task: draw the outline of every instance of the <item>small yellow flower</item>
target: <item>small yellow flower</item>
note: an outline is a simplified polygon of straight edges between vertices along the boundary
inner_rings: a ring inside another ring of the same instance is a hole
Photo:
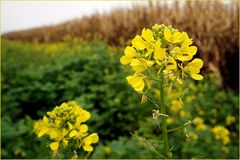
[[[143,50],[147,47],[146,46],[142,38],[140,37],[142,36],[137,35],[132,41],[132,43],[133,47],[137,49],[138,50]]]
[[[96,133],[91,136],[89,137],[91,138],[86,139],[88,134],[88,126],[82,122],[86,122],[90,117],[91,116],[89,112],[80,107],[75,101],[71,101],[67,103],[63,103],[59,106],[57,106],[51,111],[46,113],[48,114],[44,116],[44,117],[36,122],[35,121],[34,128],[34,132],[38,135],[36,136],[40,137],[47,134],[52,141],[49,145],[50,149],[55,153],[63,147],[68,147],[69,140],[71,140],[80,146],[79,142],[83,141],[85,139],[87,140],[92,138],[93,143],[97,143],[94,139]],[[88,142],[85,143],[88,144]]]
[[[230,143],[230,139],[229,137],[230,133],[229,130],[222,126],[218,125],[219,126],[214,126],[216,127],[212,128],[212,132],[214,133],[216,139],[222,141],[223,144],[226,145]]]
[[[176,100],[172,102],[170,108],[171,111],[175,113],[180,112],[178,111],[182,110],[183,107],[181,102]]]
[[[176,56],[176,60],[177,59],[181,61],[188,61],[192,59],[193,57],[197,52],[197,47],[195,46],[189,46],[191,47],[183,45],[182,44],[181,48],[179,47],[175,47],[171,52],[171,54]]]
[[[141,58],[137,59],[133,59],[130,64],[131,67],[133,67],[133,70],[137,72],[142,72],[149,68],[150,67],[154,64],[154,62]]]
[[[83,140],[82,145],[84,150],[88,152],[92,152],[93,150],[93,146],[92,148],[91,144],[96,143],[99,141],[99,138],[97,133],[94,133],[88,136],[84,139]]]
[[[173,57],[171,57],[169,56],[166,68],[166,70],[172,70],[177,68],[177,64]]]
[[[52,142],[50,145],[51,150],[56,151],[59,147],[59,142]]]
[[[127,46],[124,52],[125,54],[125,55],[121,57],[120,62],[124,65],[131,63],[131,62],[134,58],[138,56],[137,53],[133,47]]]
[[[196,128],[197,131],[202,131],[207,129],[205,128],[207,128],[205,124],[198,124]]]
[[[198,135],[193,132],[189,132],[188,134],[190,139],[193,140],[197,140],[198,139]]]
[[[234,117],[230,115],[231,116],[227,116],[226,120],[226,124],[229,125],[230,125],[236,121],[235,117]]]
[[[168,42],[173,43],[177,43],[181,42],[181,33],[179,32],[175,32],[172,34],[170,30],[171,29],[165,28],[164,31],[164,36]]]
[[[197,80],[202,80],[203,78],[203,76],[199,74],[200,70],[203,66],[203,61],[201,59],[197,58],[196,57],[193,61],[188,64],[183,68],[182,77],[184,77],[186,72],[187,73],[194,79]]]
[[[143,77],[135,75],[131,76],[128,76],[127,79],[128,83],[138,92],[142,92],[142,91],[144,88],[145,84],[143,78]]]
[[[161,46],[161,44],[159,40],[157,40],[157,42],[155,44],[154,58],[159,65],[161,65],[161,61],[165,58],[167,53],[166,54],[166,49],[164,48],[159,47]]]
[[[196,125],[203,124],[203,122],[204,122],[202,118],[198,117],[195,117],[197,118],[194,118],[193,123]]]

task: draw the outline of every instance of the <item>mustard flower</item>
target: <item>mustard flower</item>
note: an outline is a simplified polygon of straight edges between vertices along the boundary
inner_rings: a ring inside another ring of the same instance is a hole
[[[226,119],[226,124],[229,125],[230,125],[236,121],[236,118],[230,115],[231,116],[227,116]]]
[[[47,134],[52,142],[48,145],[53,152],[57,152],[63,147],[67,148],[69,144],[69,143],[73,143],[77,144],[78,148],[82,147],[84,151],[90,152],[93,151],[93,147],[90,145],[93,143],[97,143],[99,139],[98,135],[99,134],[95,133],[89,135],[88,131],[88,127],[85,123],[89,118],[90,120],[91,115],[90,113],[82,108],[74,101],[69,101],[71,102],[63,103],[59,106],[56,106],[53,110],[44,115],[43,119],[41,119],[35,122],[34,127],[34,131],[37,135],[39,138]],[[76,154],[76,151],[74,151],[74,154]]]
[[[203,124],[204,122],[202,118],[198,117],[197,117],[193,119],[193,123],[196,125]]]
[[[230,133],[228,129],[220,125],[217,125],[219,126],[214,126],[216,127],[212,128],[212,132],[214,133],[215,139],[219,140],[220,141],[225,145],[229,144],[230,142]]]
[[[160,25],[155,25],[151,29],[143,28],[141,35],[137,35],[133,38],[131,42],[132,46],[127,46],[124,51],[124,55],[121,57],[120,62],[124,65],[130,65],[134,72],[132,76],[128,76],[127,79],[128,83],[134,88],[134,90],[140,93],[145,92],[151,88],[147,87],[144,87],[146,82],[153,77],[159,80],[160,76],[159,74],[161,69],[166,73],[164,76],[169,78],[172,81],[177,83],[182,84],[183,79],[189,76],[196,80],[202,80],[203,76],[200,74],[200,70],[203,66],[203,61],[199,58],[192,59],[197,52],[197,47],[192,45],[192,40],[186,32],[181,32],[175,29],[170,26]],[[148,84],[148,86],[152,86],[152,84]],[[151,83],[155,83],[152,80]]]

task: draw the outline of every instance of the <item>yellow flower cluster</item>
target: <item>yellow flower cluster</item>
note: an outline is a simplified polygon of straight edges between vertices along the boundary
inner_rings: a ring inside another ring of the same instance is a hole
[[[236,121],[236,118],[230,115],[226,117],[226,124],[229,125],[230,125]]]
[[[199,74],[200,70],[203,65],[203,61],[198,58],[192,60],[193,56],[197,53],[197,46],[190,46],[193,42],[186,32],[180,32],[176,29],[172,28],[171,26],[167,27],[164,25],[156,25],[149,29],[143,29],[141,35],[137,35],[131,42],[132,46],[127,46],[122,57],[121,56],[120,62],[124,65],[130,64],[135,73],[131,76],[128,76],[127,79],[128,83],[138,92],[142,92],[145,87],[145,83],[150,89],[150,83],[149,78],[146,73],[147,72],[150,74],[156,70],[160,70],[163,69],[165,75],[169,77],[172,81],[177,81],[181,84],[184,77],[190,76],[196,80],[202,80],[203,76]],[[161,75],[157,74],[157,78]]]
[[[203,119],[199,118],[201,117],[197,117],[195,118],[194,118],[193,122],[196,126],[196,130],[198,131],[202,131],[206,129],[206,125],[204,123]]]
[[[222,126],[218,125],[219,126],[215,126],[212,130],[212,131],[214,134],[216,139],[221,141],[224,145],[226,145],[230,143],[230,139],[229,137],[230,133],[229,130]]]
[[[53,142],[49,145],[51,150],[55,152],[61,148],[59,147],[67,147],[69,144],[69,142],[76,143],[79,148],[82,147],[84,151],[91,152],[93,151],[93,147],[90,145],[99,141],[98,133],[94,133],[89,135],[88,132],[88,127],[86,124],[82,124],[89,119],[90,119],[90,113],[85,110],[78,105],[75,101],[69,101],[71,102],[63,103],[59,106],[55,107],[51,112],[47,112],[47,114],[41,119],[34,123],[34,132],[38,135],[36,136],[41,137],[44,135],[48,135]]]

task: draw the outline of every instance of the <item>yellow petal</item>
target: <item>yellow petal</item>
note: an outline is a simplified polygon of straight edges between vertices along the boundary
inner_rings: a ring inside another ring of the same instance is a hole
[[[153,34],[151,30],[149,29],[145,29],[145,27],[142,31],[142,37],[148,42],[149,42],[153,40]]]
[[[90,135],[88,136],[92,138],[91,139],[92,143],[97,143],[99,141],[99,137],[97,133],[93,133]]]
[[[73,125],[69,122],[67,122],[69,129],[72,130],[73,129]]]
[[[132,60],[132,58],[130,57],[124,56],[123,55],[120,59],[121,64],[125,65],[130,63]]]
[[[193,43],[192,39],[186,39],[182,44],[182,46],[188,46],[192,44]]]
[[[81,125],[79,129],[80,129],[80,133],[84,133],[88,131],[88,126],[86,124],[82,124],[84,125]]]
[[[191,74],[191,77],[196,80],[202,80],[203,78],[203,76],[199,74]]]
[[[144,61],[146,65],[146,67],[150,67],[155,63],[153,62],[148,60],[144,60]]]
[[[58,136],[58,134],[56,130],[55,129],[51,129],[49,133],[50,138],[52,139],[56,139]]]
[[[163,60],[166,54],[166,53],[165,49],[159,47],[158,49],[157,47],[154,53],[154,58],[159,60]]]
[[[143,78],[135,76],[128,76],[127,78],[128,82],[135,90],[139,92],[143,90],[145,85],[143,79]]]
[[[168,42],[171,42],[172,40],[172,35],[170,31],[170,29],[166,28],[164,30],[164,36]]]
[[[93,151],[93,147],[90,145],[83,145],[83,150],[88,152],[92,152]]]
[[[48,119],[45,115],[43,118],[43,121],[44,123],[48,123]]]
[[[189,46],[191,47],[187,48],[187,54],[191,54],[189,55],[194,56],[197,52],[197,47],[195,46]]]
[[[187,61],[191,60],[193,56],[188,54],[183,55],[181,54],[179,55],[177,55],[176,58],[177,59],[181,61]]]
[[[42,137],[45,133],[42,129],[38,134],[37,133],[38,138]]]
[[[52,142],[50,145],[51,150],[56,151],[59,147],[59,142]]]
[[[82,116],[83,116],[83,121],[81,122],[84,122],[88,120],[89,118],[90,120],[91,114],[88,112],[86,110]]]
[[[181,41],[181,33],[180,32],[176,32],[173,34],[173,38],[172,43],[177,43]]]
[[[187,33],[186,32],[182,32],[181,34],[181,38],[182,42],[187,41],[185,40],[189,39],[189,37]]]
[[[173,57],[169,57],[168,62],[166,68],[166,70],[171,70],[176,68],[177,66],[177,64]]]
[[[142,62],[141,61],[137,59],[133,59],[131,62],[130,66],[132,66],[134,71],[139,72],[141,72],[145,70],[146,69]]]
[[[151,56],[152,52],[153,54],[154,49],[148,49],[148,50],[145,55],[145,57]]]
[[[64,138],[63,142],[65,146],[67,146],[69,141],[65,139]]]
[[[78,132],[75,130],[74,130],[70,132],[69,137],[71,137],[71,138],[77,135]]]
[[[137,55],[136,51],[133,47],[127,46],[125,50],[124,51],[125,55],[128,57],[136,57]]]
[[[143,41],[141,37],[138,35],[132,40],[132,44],[136,49],[140,50],[144,50],[146,47],[146,46]]]
[[[60,126],[61,120],[56,119],[54,122],[56,125],[56,126]]]
[[[188,64],[192,66],[192,67],[201,68],[203,67],[203,61],[201,59],[197,58],[196,58],[191,62]]]

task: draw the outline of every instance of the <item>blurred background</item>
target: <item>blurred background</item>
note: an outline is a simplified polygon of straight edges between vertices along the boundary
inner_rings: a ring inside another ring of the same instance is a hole
[[[174,158],[239,158],[239,1],[230,1],[89,1],[64,1],[60,2],[46,1],[38,2],[22,1],[1,1],[1,123],[1,158],[51,158],[51,150],[47,147],[48,139],[37,139],[32,130],[34,121],[42,117],[45,113],[63,102],[75,100],[85,109],[91,112],[92,116],[88,123],[91,131],[99,133],[100,141],[89,158],[161,158],[157,154],[151,151],[144,143],[130,133],[142,138],[159,140],[160,131],[151,116],[153,107],[151,104],[140,104],[141,97],[135,93],[127,83],[125,77],[130,74],[129,68],[122,66],[119,61],[125,47],[130,44],[130,40],[144,28],[150,28],[155,24],[171,25],[181,31],[187,32],[198,49],[196,56],[202,58],[204,62],[204,68],[202,72],[205,78],[198,83],[191,80],[185,82],[180,89],[189,88],[190,92],[183,98],[184,105],[177,101],[169,105],[168,112],[173,118],[168,120],[169,129],[183,124],[188,120],[193,120],[193,124],[187,128],[188,135],[182,130],[169,135]],[[223,128],[217,133],[213,131],[217,126]],[[161,149],[161,144],[154,144],[157,148]],[[222,135],[223,130],[230,134]],[[223,138],[231,140],[228,143]]]

